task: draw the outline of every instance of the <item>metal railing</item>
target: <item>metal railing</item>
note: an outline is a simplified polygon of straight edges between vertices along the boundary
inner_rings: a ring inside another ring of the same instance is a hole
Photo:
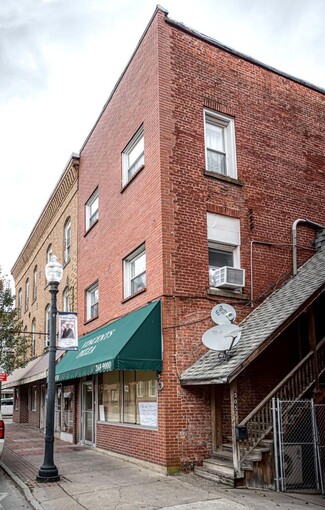
[[[299,363],[259,404],[237,427],[243,427],[247,429],[247,439],[239,440],[240,465],[258,444],[265,439],[272,430],[273,426],[272,413],[272,398],[277,398],[281,400],[298,400],[315,384],[317,376],[315,372],[315,360],[314,353],[310,351]],[[325,355],[325,338],[317,345],[317,353],[318,377],[325,369],[324,365]]]

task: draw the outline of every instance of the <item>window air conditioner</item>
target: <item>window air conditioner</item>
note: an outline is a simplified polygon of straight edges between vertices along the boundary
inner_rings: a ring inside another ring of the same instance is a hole
[[[210,268],[210,284],[212,287],[225,288],[230,288],[235,289],[244,287],[245,281],[245,269],[231,267],[227,266],[218,268]]]

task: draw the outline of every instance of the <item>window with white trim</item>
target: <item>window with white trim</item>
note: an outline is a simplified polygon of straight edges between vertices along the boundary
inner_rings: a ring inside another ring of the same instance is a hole
[[[50,244],[47,249],[46,256],[46,263],[50,262],[53,254],[53,251],[52,244]]]
[[[98,317],[99,294],[99,289],[98,282],[94,284],[86,290],[86,320],[90,320],[94,318]]]
[[[27,311],[29,307],[29,280],[28,277],[25,283],[25,311]]]
[[[207,171],[237,179],[235,139],[234,119],[230,117],[206,110],[204,111],[205,131],[205,144],[206,166]]]
[[[124,259],[124,299],[138,292],[146,287],[146,256],[145,245],[143,244],[136,250],[134,252]]]
[[[86,204],[86,228],[87,232],[98,220],[99,210],[99,201],[98,188],[92,195],[89,199]]]
[[[67,287],[65,287],[63,294],[63,311],[68,312],[70,312],[70,289],[67,285]]]
[[[144,131],[142,126],[133,137],[124,150],[122,154],[122,186],[126,185],[137,172],[144,164]]]
[[[226,266],[236,268],[240,268],[240,220],[238,219],[212,213],[207,213],[208,246],[209,264],[209,278],[210,286],[215,287],[215,281],[214,283],[216,269]]]
[[[22,290],[20,287],[18,294],[18,306],[17,313],[18,319],[20,319],[22,314]]]
[[[45,309],[45,332],[46,334],[44,340],[44,348],[45,348],[49,347],[50,341],[50,305],[48,304]]]
[[[69,217],[66,222],[64,228],[64,262],[67,263],[70,261],[71,241],[71,220]]]
[[[35,266],[33,274],[33,301],[35,301],[37,297],[37,278],[38,274],[37,270],[37,266]]]
[[[34,318],[32,322],[32,338],[31,353],[32,357],[35,356],[36,352],[36,319]]]

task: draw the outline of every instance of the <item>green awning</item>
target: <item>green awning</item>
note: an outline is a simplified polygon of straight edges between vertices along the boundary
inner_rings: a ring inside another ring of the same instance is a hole
[[[86,335],[80,338],[78,344],[78,351],[67,351],[56,367],[56,375],[55,380],[59,382],[65,380],[82,377],[98,373],[115,370],[147,370],[162,371],[161,319],[161,310],[160,301],[156,301]]]

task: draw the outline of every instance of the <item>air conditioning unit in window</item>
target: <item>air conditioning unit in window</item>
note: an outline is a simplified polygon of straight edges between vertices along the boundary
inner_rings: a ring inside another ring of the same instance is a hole
[[[244,287],[245,281],[245,269],[237,268],[226,266],[218,268],[210,268],[210,284],[212,287],[223,288],[228,288],[235,289]]]

